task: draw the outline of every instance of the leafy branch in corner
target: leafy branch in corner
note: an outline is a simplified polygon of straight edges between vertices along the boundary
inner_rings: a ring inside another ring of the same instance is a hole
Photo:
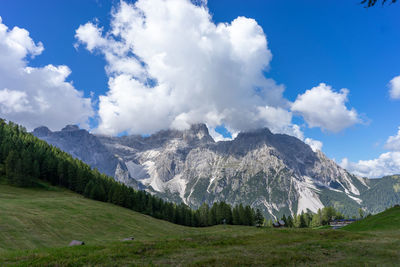
[[[360,4],[366,4],[366,7],[371,7],[375,5],[378,1],[379,0],[364,0],[360,2],[362,3]],[[396,0],[382,0],[382,5],[383,5],[387,2],[395,3],[398,1]]]

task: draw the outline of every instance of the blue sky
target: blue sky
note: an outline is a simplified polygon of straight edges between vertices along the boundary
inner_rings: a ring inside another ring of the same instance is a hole
[[[387,152],[384,146],[389,136],[395,136],[400,123],[400,100],[390,98],[388,85],[391,79],[400,75],[400,22],[399,18],[400,4],[364,8],[355,0],[331,1],[301,1],[255,0],[249,1],[229,0],[209,0],[207,5],[213,23],[229,23],[241,16],[254,19],[263,30],[268,42],[268,49],[273,53],[265,76],[274,80],[277,84],[286,87],[282,97],[292,102],[307,90],[324,83],[330,85],[336,93],[343,88],[349,89],[347,107],[356,109],[360,121],[338,132],[331,131],[318,127],[309,128],[303,116],[293,114],[292,122],[300,126],[304,136],[321,141],[323,145],[323,152],[339,161],[345,157],[353,162],[378,158],[383,153]],[[89,51],[84,39],[75,49],[74,44],[79,43],[75,35],[78,28],[90,21],[99,28],[103,27],[103,33],[108,32],[112,18],[111,9],[119,5],[119,1],[88,0],[82,1],[75,0],[63,1],[43,0],[37,1],[5,0],[0,2],[0,14],[3,23],[10,29],[16,26],[26,29],[35,43],[42,42],[45,50],[39,55],[28,60],[31,67],[43,67],[49,64],[68,66],[72,73],[65,79],[71,82],[76,90],[83,91],[85,99],[91,97],[96,114],[98,108],[99,96],[107,94],[110,75],[106,73],[105,66],[110,63],[104,59],[104,51],[98,50]],[[96,128],[98,123],[97,114],[90,117],[90,128]],[[225,129],[218,127],[217,131],[224,133]]]

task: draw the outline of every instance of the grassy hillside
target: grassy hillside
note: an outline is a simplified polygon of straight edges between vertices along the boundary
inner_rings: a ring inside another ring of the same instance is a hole
[[[281,265],[286,266],[335,265],[339,266],[348,265],[396,265],[400,260],[400,230],[359,232],[303,229],[278,229],[241,226],[218,226],[203,228],[190,228],[173,224],[106,203],[89,200],[71,192],[56,188],[52,191],[19,188],[0,185],[0,266],[91,266],[95,265],[106,266],[157,265],[180,266],[194,265],[201,266]],[[72,239],[85,240],[88,245],[76,247],[66,247]],[[135,241],[123,242],[119,240],[132,235],[136,237]]]
[[[375,215],[371,216],[359,221],[353,223],[343,228],[344,230],[353,231],[400,231],[400,206],[396,206],[385,211]]]
[[[91,200],[69,191],[54,187],[52,191],[40,189],[25,189],[0,184],[0,251],[7,249],[24,249],[44,247],[65,246],[73,239],[83,240],[88,244],[96,244],[119,240],[126,237],[133,236],[139,240],[160,239],[173,236],[179,236],[191,230],[191,228],[177,225],[160,220],[114,205]]]

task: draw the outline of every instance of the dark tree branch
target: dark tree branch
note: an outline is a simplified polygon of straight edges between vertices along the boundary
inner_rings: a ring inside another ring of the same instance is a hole
[[[362,4],[366,4],[366,7],[371,7],[375,5],[378,1],[379,0],[362,0],[361,3]],[[383,5],[387,2],[389,2],[394,3],[398,1],[396,0],[382,0],[382,5]]]

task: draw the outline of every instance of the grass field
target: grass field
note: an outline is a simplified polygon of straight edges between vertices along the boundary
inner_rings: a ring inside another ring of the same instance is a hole
[[[89,245],[116,241],[131,236],[139,240],[159,239],[176,236],[182,236],[193,229],[177,225],[160,220],[113,205],[87,199],[77,194],[55,187],[52,191],[37,189],[26,189],[0,185],[0,251],[11,249],[28,249],[32,248],[66,246],[73,239],[83,240]]]
[[[261,265],[302,266],[319,265],[352,266],[377,265],[398,266],[400,259],[400,226],[380,231],[333,230],[327,229],[277,229],[236,226],[220,226],[205,228],[189,228],[154,219],[110,204],[89,200],[72,193],[58,189],[54,191],[23,189],[0,185],[0,266],[91,266],[96,265],[105,266],[158,265],[181,266],[208,266],[221,265],[226,266]],[[65,247],[73,239],[84,240],[88,245],[77,247]],[[132,235],[137,238],[133,241],[123,242],[119,240]]]
[[[400,206],[395,206],[381,213],[368,217],[364,219],[351,224],[345,227],[344,229],[350,231],[395,231],[400,229]]]

